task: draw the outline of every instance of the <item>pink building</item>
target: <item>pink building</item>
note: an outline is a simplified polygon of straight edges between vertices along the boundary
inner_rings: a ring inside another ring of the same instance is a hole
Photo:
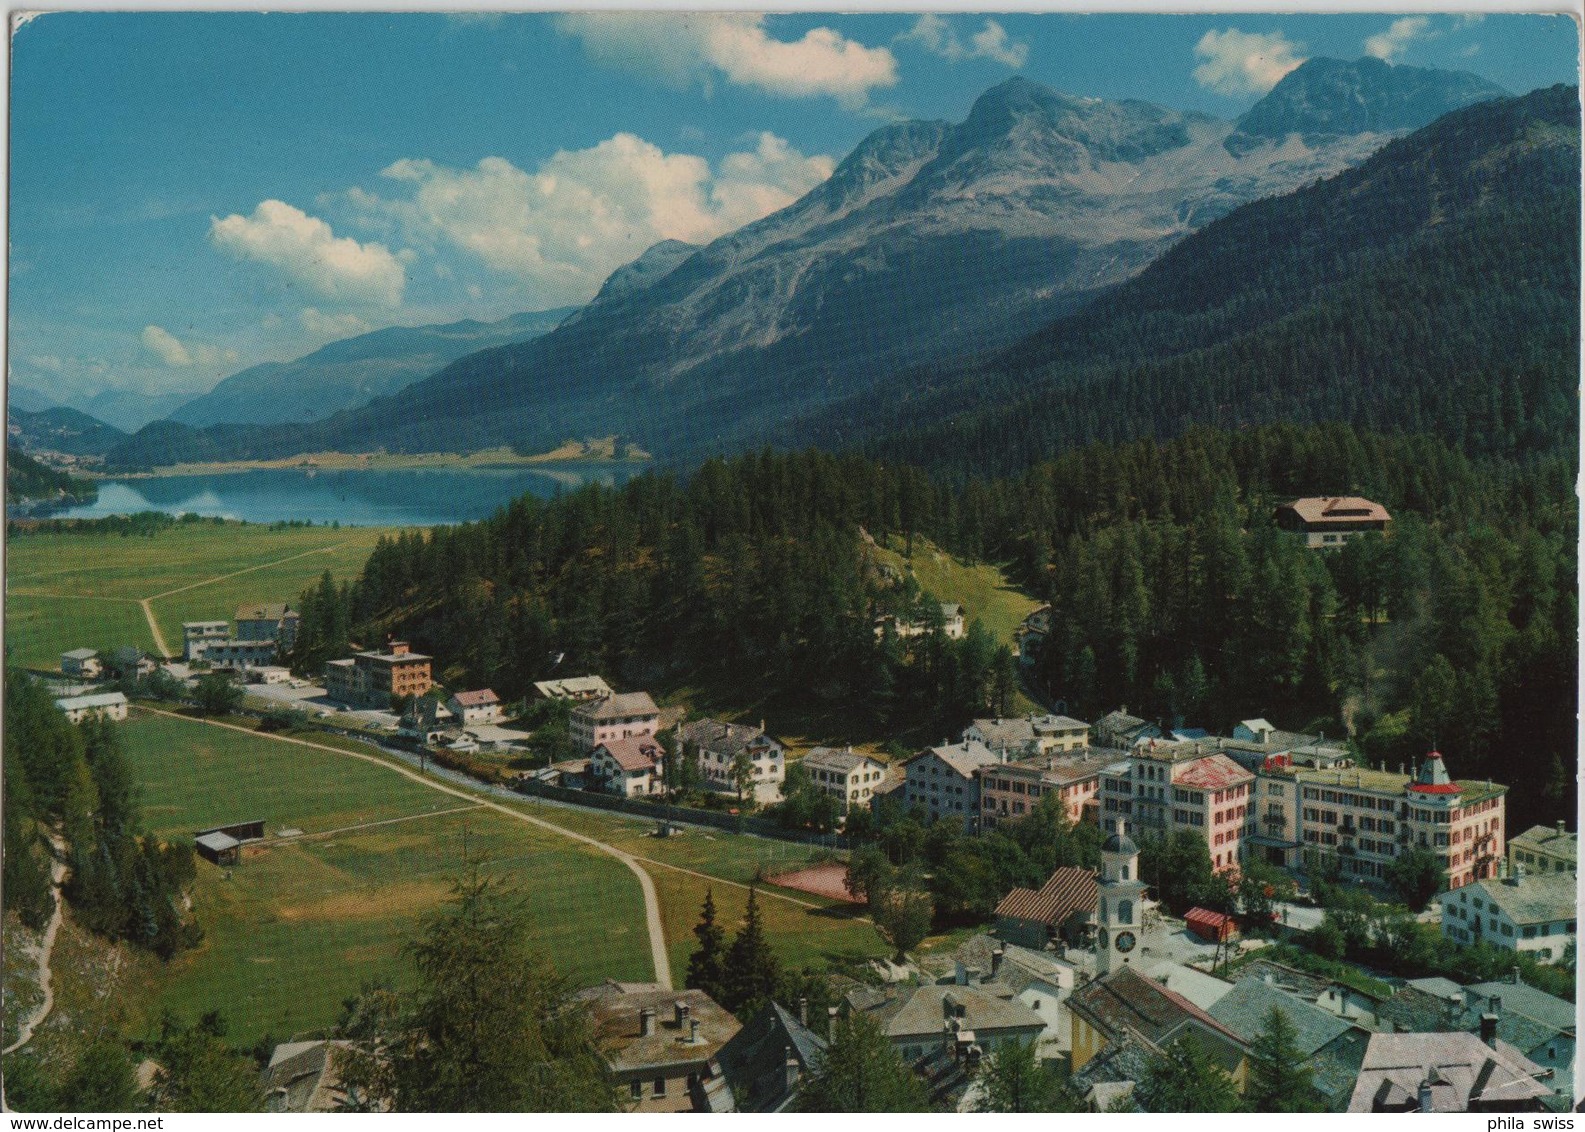
[[[1101,819],[1103,828],[1115,833],[1119,821],[1126,821],[1130,829],[1163,839],[1178,831],[1191,831],[1205,839],[1215,870],[1237,869],[1244,830],[1253,802],[1255,776],[1222,753],[1206,753],[1208,745],[1197,741],[1149,740],[1133,748],[1125,758],[1107,768],[1101,775]]]
[[[569,736],[581,750],[591,751],[597,746],[612,740],[637,737],[653,737],[659,729],[659,710],[648,693],[639,692],[613,695],[583,703],[573,710],[569,719]]]
[[[1090,752],[1083,757],[1047,755],[980,769],[981,829],[989,829],[1004,821],[1015,821],[1031,812],[1044,796],[1055,794],[1063,801],[1069,822],[1076,824],[1083,820],[1085,805],[1099,795],[1101,771],[1124,756],[1122,752]]]

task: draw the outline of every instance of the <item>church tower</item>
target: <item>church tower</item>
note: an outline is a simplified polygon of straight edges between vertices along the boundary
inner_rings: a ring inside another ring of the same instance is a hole
[[[1130,963],[1139,940],[1145,886],[1138,878],[1138,848],[1127,835],[1125,822],[1119,821],[1116,832],[1103,843],[1101,874],[1098,885],[1096,956],[1097,977],[1103,977]]]

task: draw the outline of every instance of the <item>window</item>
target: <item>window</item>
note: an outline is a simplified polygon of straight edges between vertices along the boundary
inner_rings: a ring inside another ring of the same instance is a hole
[[[630,1083],[630,1094],[632,1099],[641,1101],[643,1094],[642,1082],[636,1080]]]
[[[666,1078],[662,1077],[656,1077],[653,1082],[653,1096],[659,1098],[666,1096]]]

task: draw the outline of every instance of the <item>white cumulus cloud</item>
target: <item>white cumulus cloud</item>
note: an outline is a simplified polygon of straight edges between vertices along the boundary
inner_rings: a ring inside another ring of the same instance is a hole
[[[298,318],[300,325],[313,337],[331,340],[346,338],[370,332],[373,328],[370,323],[353,313],[328,314],[310,306],[299,311]]]
[[[927,13],[920,16],[912,28],[898,37],[899,41],[918,43],[926,51],[952,61],[985,58],[1015,69],[1024,66],[1028,56],[1028,43],[1012,41],[998,21],[987,18],[979,31],[971,35],[967,44],[960,39],[949,21],[936,13]]]
[[[1364,49],[1367,54],[1390,63],[1405,50],[1409,44],[1418,39],[1430,38],[1430,20],[1422,15],[1395,19],[1386,31],[1370,37],[1364,41]]]
[[[835,163],[828,156],[806,156],[772,133],[759,134],[752,149],[726,155],[714,170],[702,156],[666,152],[634,134],[620,133],[586,150],[557,152],[532,174],[499,157],[487,157],[470,169],[449,168],[427,159],[401,159],[383,171],[385,177],[412,189],[408,197],[391,199],[356,188],[347,197],[364,224],[394,226],[408,243],[434,254],[458,248],[497,273],[512,276],[550,302],[585,302],[611,272],[662,239],[704,243],[788,205],[829,176]]]
[[[1218,93],[1235,97],[1266,93],[1284,77],[1303,63],[1302,46],[1293,43],[1280,33],[1247,33],[1231,28],[1224,31],[1208,31],[1195,46],[1195,55],[1200,61],[1191,74],[1197,83]]]
[[[202,367],[212,367],[237,362],[238,355],[234,349],[223,349],[204,344],[184,343],[159,325],[147,325],[141,333],[140,338],[142,346],[166,366],[171,368]]]
[[[886,47],[870,48],[827,27],[816,27],[794,42],[776,39],[766,30],[766,15],[759,13],[592,12],[562,15],[556,22],[562,33],[579,39],[586,53],[597,62],[682,85],[697,81],[709,86],[718,78],[739,86],[782,97],[832,96],[850,105],[861,105],[873,88],[893,86],[898,80],[895,58]]]
[[[336,237],[328,223],[279,200],[264,200],[249,217],[237,215],[211,219],[210,239],[216,246],[239,258],[267,264],[326,299],[393,307],[400,304],[406,280],[404,264],[381,243],[361,244],[349,237]]]

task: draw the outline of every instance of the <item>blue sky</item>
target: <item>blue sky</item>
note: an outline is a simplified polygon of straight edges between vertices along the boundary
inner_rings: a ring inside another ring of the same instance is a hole
[[[1235,118],[1305,57],[1376,55],[1394,63],[1470,70],[1516,93],[1577,78],[1577,32],[1569,19],[1510,15],[1167,16],[1042,14],[680,15],[194,14],[50,13],[23,26],[12,40],[10,367],[13,380],[77,400],[103,389],[197,393],[248,364],[296,357],[328,341],[382,326],[501,316],[587,301],[608,273],[662,237],[704,242],[786,204],[812,187],[866,134],[891,118],[963,119],[977,94],[1016,73],[1079,95],[1134,98]]]

